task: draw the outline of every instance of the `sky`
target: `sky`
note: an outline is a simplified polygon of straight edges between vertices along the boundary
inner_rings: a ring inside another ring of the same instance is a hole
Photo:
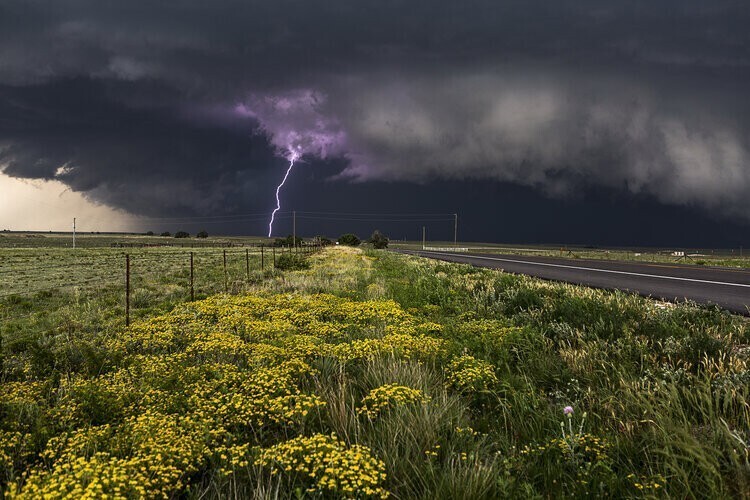
[[[711,0],[612,1],[470,0],[464,1],[222,0],[202,1],[0,0],[0,228],[66,231],[75,216],[82,231],[206,230],[210,233],[263,234],[276,203],[274,193],[292,158],[296,162],[281,195],[282,205],[275,235],[291,232],[288,211],[297,210],[300,234],[358,232],[363,237],[377,227],[393,237],[419,238],[422,224],[436,240],[453,238],[452,213],[459,213],[459,239],[476,241],[726,247],[750,245],[750,5],[745,1]],[[432,214],[423,221],[395,214]]]

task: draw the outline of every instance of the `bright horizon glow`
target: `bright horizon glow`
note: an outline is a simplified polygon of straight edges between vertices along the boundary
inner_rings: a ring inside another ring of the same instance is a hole
[[[97,231],[106,232],[132,232],[138,229],[138,224],[131,215],[122,210],[112,208],[91,200],[81,193],[73,191],[60,181],[54,180],[38,180],[20,179],[6,175],[0,171],[0,230],[5,229],[16,231],[71,231],[73,218],[77,218],[77,230],[83,232]]]

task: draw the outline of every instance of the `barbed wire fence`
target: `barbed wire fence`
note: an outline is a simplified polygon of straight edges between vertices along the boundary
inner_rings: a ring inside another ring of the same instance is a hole
[[[57,253],[7,256],[0,260],[0,320],[20,319],[38,314],[38,310],[20,315],[12,306],[24,303],[35,309],[36,302],[48,299],[56,294],[64,295],[72,293],[78,295],[115,294],[121,296],[125,325],[130,324],[132,308],[145,308],[161,301],[190,301],[216,293],[238,293],[267,277],[267,273],[275,269],[277,257],[283,253],[312,254],[323,248],[319,242],[303,242],[292,246],[226,247],[222,248],[200,247],[189,249],[156,247],[152,248],[100,249],[93,255],[82,252],[64,255]]]
[[[0,322],[50,313],[55,307],[70,303],[71,297],[108,297],[114,314],[123,316],[126,324],[130,322],[132,309],[142,314],[145,309],[170,303],[190,301],[216,293],[237,293],[267,277],[266,273],[276,267],[277,256],[286,252],[309,253],[319,251],[325,238],[320,237],[297,244],[297,223],[315,221],[316,225],[329,224],[349,228],[353,224],[369,224],[376,228],[382,224],[413,230],[428,225],[451,226],[455,240],[458,216],[454,213],[375,213],[308,211],[277,212],[276,221],[291,222],[292,231],[289,237],[296,245],[278,246],[282,238],[277,238],[277,244],[251,243],[225,238],[220,242],[180,239],[162,239],[167,233],[148,241],[114,240],[109,247],[101,246],[98,233],[90,242],[81,233],[79,241],[81,248],[71,255],[69,247],[47,246],[43,238],[33,238],[19,247],[7,246],[11,253],[0,254]],[[188,225],[242,225],[265,222],[268,214],[248,213],[242,214],[193,217],[142,218],[143,225],[184,227]]]

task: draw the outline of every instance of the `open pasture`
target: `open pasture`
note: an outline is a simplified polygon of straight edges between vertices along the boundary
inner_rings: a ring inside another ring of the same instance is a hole
[[[122,249],[95,250],[100,266],[79,262],[79,279],[111,273],[111,281],[92,287],[67,287],[0,298],[2,349],[0,408],[0,482],[11,498],[113,497],[214,498],[548,498],[552,497],[683,498],[750,498],[750,330],[746,319],[712,308],[666,304],[623,293],[601,291],[380,251],[331,248],[308,257],[310,269],[286,272],[254,265],[248,280],[244,258],[233,263],[230,293],[224,293],[224,273],[216,249],[195,250],[206,278],[194,302],[186,295],[184,253],[178,249],[145,249],[133,261],[154,261],[153,276],[145,272],[131,327],[122,320]],[[51,285],[60,271],[40,267],[38,256],[72,269],[74,262],[48,248],[11,254],[15,269],[42,269]]]

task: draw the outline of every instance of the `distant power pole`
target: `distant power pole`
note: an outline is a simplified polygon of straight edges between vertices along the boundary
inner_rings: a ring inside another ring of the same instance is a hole
[[[73,221],[73,225],[72,242],[72,246],[75,250],[76,239],[75,241],[76,235],[76,219],[74,216]]]
[[[424,225],[422,228],[422,250],[425,250],[426,242],[426,228]]]
[[[454,214],[454,247],[457,247],[457,227],[458,223],[457,214]]]
[[[295,252],[296,250],[297,245],[296,240],[296,211],[293,211],[293,244],[295,248]]]

